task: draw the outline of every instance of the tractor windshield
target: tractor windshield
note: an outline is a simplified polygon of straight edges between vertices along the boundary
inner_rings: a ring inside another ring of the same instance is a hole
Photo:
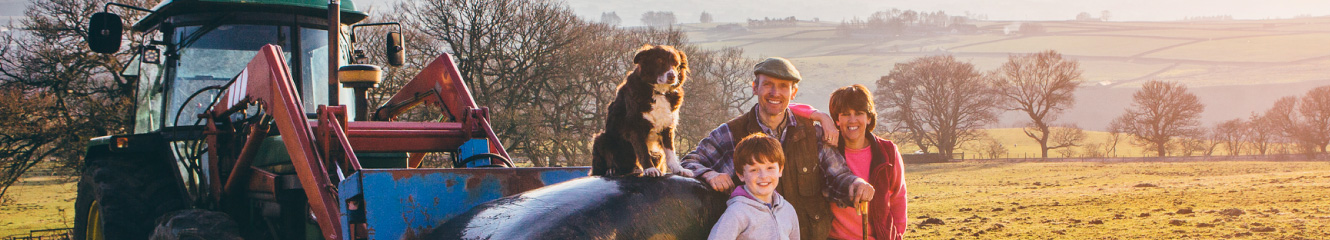
[[[223,86],[244,69],[263,45],[274,44],[282,47],[283,55],[288,61],[293,79],[299,88],[306,112],[313,113],[317,105],[326,103],[327,58],[328,51],[326,30],[284,25],[251,25],[235,24],[212,27],[206,26],[185,26],[176,28],[172,37],[173,43],[180,48],[172,81],[168,84],[166,126],[194,126],[198,120],[197,115],[205,111],[220,91],[216,90],[199,91],[211,86]]]

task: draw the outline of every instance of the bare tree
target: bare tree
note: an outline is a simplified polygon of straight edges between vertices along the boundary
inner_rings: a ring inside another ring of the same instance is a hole
[[[996,120],[996,111],[999,98],[990,85],[971,64],[957,61],[951,56],[930,56],[915,59],[909,62],[896,64],[891,73],[877,82],[877,89],[874,93],[886,110],[883,119],[904,128],[914,136],[919,145],[934,146],[945,156],[951,156],[955,148],[965,142],[975,140],[979,135],[979,128]]]
[[[1199,152],[1203,154],[1206,148],[1206,141],[1200,139],[1189,137],[1183,137],[1170,142],[1170,145],[1175,145],[1170,148],[1178,149],[1175,153],[1181,156],[1191,156]]]
[[[1076,15],[1076,21],[1090,21],[1097,20],[1095,17],[1094,19],[1092,15],[1086,12],[1080,12],[1080,13]]]
[[[1282,136],[1278,127],[1273,118],[1253,113],[1249,120],[1248,128],[1247,129],[1251,148],[1261,155],[1266,155],[1271,149],[1271,144],[1275,142],[1281,142]]]
[[[756,59],[746,58],[741,48],[731,47],[714,50],[705,50],[692,46],[687,46],[682,49],[688,53],[692,73],[684,91],[688,94],[683,111],[691,114],[681,115],[676,142],[676,150],[688,152],[714,128],[749,109],[756,100],[751,93],[751,84],[753,80],[752,67],[757,63]]]
[[[1048,147],[1048,149],[1070,149],[1076,147],[1081,146],[1086,137],[1084,130],[1073,124],[1067,124],[1056,127],[1050,129],[1052,133],[1049,140],[1053,145]]]
[[[433,56],[446,51],[457,56],[457,66],[477,102],[491,109],[495,131],[510,149],[530,159],[537,166],[545,166],[552,160],[580,158],[587,150],[581,143],[586,141],[562,141],[571,136],[591,136],[599,127],[593,117],[578,115],[577,109],[595,109],[585,99],[593,96],[574,72],[569,67],[582,62],[569,60],[578,58],[580,52],[574,50],[580,44],[586,44],[596,30],[606,30],[578,18],[570,9],[556,2],[540,0],[530,1],[508,0],[487,1],[465,0],[440,0],[438,1],[406,2],[398,4],[401,20],[429,39],[439,41],[428,45],[437,47],[419,49],[422,54]]]
[[[669,11],[650,11],[642,14],[641,20],[643,24],[649,27],[657,27],[661,28],[670,27],[677,23],[676,17],[674,13]]]
[[[1272,107],[1273,108],[1267,110],[1264,116],[1269,118],[1270,123],[1281,132],[1284,138],[1291,141],[1296,144],[1296,150],[1309,156],[1315,153],[1317,149],[1315,136],[1311,126],[1299,110],[1300,109],[1298,97],[1294,96],[1288,96],[1278,99]]]
[[[1116,151],[1118,146],[1121,141],[1125,131],[1126,131],[1124,119],[1120,118],[1111,121],[1107,129],[1108,133],[1110,133],[1106,136],[1105,147],[1105,155],[1109,157],[1116,157],[1117,155]]]
[[[1228,155],[1233,156],[1239,155],[1245,145],[1249,131],[1249,123],[1240,118],[1237,118],[1217,124],[1211,132],[1212,140],[1223,145],[1228,151]]]
[[[1188,91],[1186,86],[1180,83],[1172,82],[1164,82],[1155,80],[1145,83],[1140,90],[1133,94],[1133,102],[1130,108],[1116,120],[1124,123],[1124,131],[1137,139],[1136,143],[1147,149],[1153,150],[1157,156],[1167,156],[1169,143],[1175,138],[1191,136],[1196,136],[1200,133],[1199,122],[1200,113],[1204,111],[1204,107],[1196,96]]]
[[[699,21],[701,23],[710,23],[714,21],[714,18],[712,14],[704,11],[700,14]]]
[[[88,139],[98,136],[129,133],[133,129],[134,101],[139,85],[139,80],[118,75],[131,57],[132,51],[125,51],[115,54],[100,54],[91,52],[84,41],[88,16],[103,10],[105,1],[52,0],[31,2],[16,26],[9,26],[10,31],[0,33],[0,102],[0,110],[0,204],[9,187],[26,172],[43,161],[53,161],[62,169],[71,170],[80,164]],[[129,19],[137,19],[144,14],[113,7],[111,11]],[[142,7],[156,5],[156,0],[132,0],[119,2]],[[126,34],[130,45],[141,43],[150,35]]]
[[[622,23],[622,19],[614,12],[603,12],[600,19],[600,23],[611,26],[617,26]]]
[[[983,146],[980,153],[987,155],[989,159],[996,159],[1008,153],[1008,150],[1003,143],[995,139],[991,138],[987,138],[983,141]]]
[[[1198,136],[1194,136],[1194,140],[1200,145],[1200,150],[1203,156],[1212,156],[1216,152],[1218,148],[1223,142],[1218,140],[1219,133],[1209,129],[1202,129],[1203,132]]]
[[[1307,92],[1300,102],[1297,110],[1302,114],[1309,137],[1309,142],[1313,147],[1318,149],[1320,153],[1325,154],[1327,151],[1327,145],[1330,145],[1330,85],[1315,88]]]
[[[1111,16],[1111,12],[1107,10],[1102,10],[1104,11],[1101,11],[1100,21],[1109,21]]]
[[[1083,148],[1083,152],[1085,153],[1085,157],[1098,158],[1107,157],[1107,150],[1105,143],[1087,143]]]
[[[1010,56],[1008,61],[990,74],[996,88],[1005,101],[1003,108],[1023,112],[1030,118],[1031,122],[1024,130],[1025,135],[1033,139],[1040,144],[1042,158],[1048,158],[1048,150],[1058,148],[1049,144],[1051,122],[1056,120],[1061,113],[1075,103],[1074,93],[1079,86],[1081,73],[1078,62],[1074,60],[1065,59],[1057,51],[1051,50],[1033,54]]]

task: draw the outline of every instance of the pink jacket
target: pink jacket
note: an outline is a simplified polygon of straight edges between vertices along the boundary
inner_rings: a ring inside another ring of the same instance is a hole
[[[906,186],[903,175],[903,161],[895,144],[891,141],[886,140],[873,136],[876,144],[872,146],[874,157],[868,182],[876,189],[873,200],[869,202],[870,212],[869,216],[874,238],[888,240],[901,239],[906,228],[907,220],[907,195]]]

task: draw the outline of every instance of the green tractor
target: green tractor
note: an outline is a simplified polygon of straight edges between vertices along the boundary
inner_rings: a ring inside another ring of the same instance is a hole
[[[507,153],[489,125],[488,109],[476,105],[449,55],[439,56],[387,104],[370,111],[364,92],[380,82],[381,68],[371,65],[345,65],[354,45],[354,31],[361,26],[397,25],[393,23],[356,24],[367,17],[348,0],[167,0],[150,10],[111,2],[105,8],[122,7],[149,13],[132,26],[132,31],[151,40],[131,48],[136,55],[122,75],[139,79],[133,134],[93,138],[86,150],[76,204],[75,238],[80,239],[172,239],[183,236],[206,236],[223,239],[355,239],[398,238],[409,231],[436,226],[448,217],[489,200],[586,175],[587,168],[513,169]],[[376,188],[374,180],[386,175],[447,177],[504,182],[536,175],[540,181],[442,193],[454,186],[455,179],[400,184],[414,190]],[[88,46],[98,53],[113,53],[122,50],[123,18],[103,11],[90,17]],[[433,203],[428,210],[402,214],[401,203],[383,199],[474,195],[483,191],[487,197]],[[400,122],[391,120],[408,109],[422,104],[442,108],[448,122]],[[404,48],[399,31],[388,33],[385,53],[390,64],[401,66]],[[423,154],[433,152],[452,158],[456,168],[419,169]]]
[[[695,179],[676,176],[652,178],[588,177],[589,167],[517,168],[491,127],[489,109],[477,105],[450,55],[439,55],[381,106],[369,107],[364,93],[381,81],[381,69],[375,65],[347,64],[357,27],[391,25],[395,23],[356,24],[366,17],[347,0],[167,0],[151,10],[111,2],[106,5],[150,12],[131,28],[151,41],[131,48],[137,54],[122,75],[139,79],[133,134],[93,138],[87,148],[78,189],[74,235],[78,239],[576,239],[703,239],[722,212],[727,194],[714,192]],[[102,11],[91,16],[87,43],[95,53],[120,52],[124,26],[122,17]],[[397,116],[416,106],[436,107],[444,114],[442,122],[396,122]],[[390,65],[401,65],[404,48],[399,31],[387,33],[384,52]],[[421,161],[427,152],[451,158],[452,168],[421,168]]]

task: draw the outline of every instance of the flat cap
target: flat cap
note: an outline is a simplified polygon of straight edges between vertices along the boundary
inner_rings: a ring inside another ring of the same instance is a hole
[[[786,80],[791,80],[797,83],[801,81],[801,75],[791,62],[786,59],[778,57],[772,57],[764,60],[755,65],[754,74],[762,74],[771,77]]]

